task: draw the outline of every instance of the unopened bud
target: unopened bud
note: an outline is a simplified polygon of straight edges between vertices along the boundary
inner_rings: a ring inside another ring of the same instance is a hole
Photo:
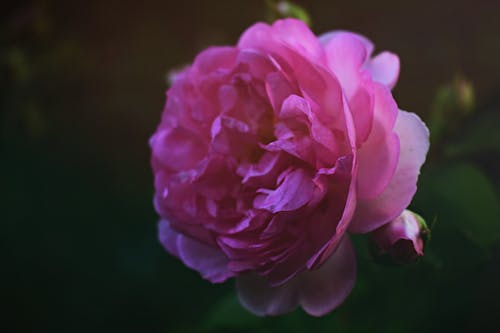
[[[377,261],[382,263],[399,264],[403,264],[413,262],[423,255],[424,245],[430,234],[430,232],[424,220],[418,215],[406,209],[400,216],[371,233],[370,238],[372,252]]]

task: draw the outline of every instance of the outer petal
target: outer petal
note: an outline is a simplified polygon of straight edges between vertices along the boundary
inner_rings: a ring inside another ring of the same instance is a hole
[[[271,287],[264,278],[255,274],[247,274],[236,278],[236,284],[239,298],[242,305],[251,312],[259,316],[273,316],[285,314],[294,310],[298,305],[298,286],[299,280],[296,278],[278,287]]]
[[[197,271],[206,279],[214,283],[218,283],[223,282],[235,274],[227,269],[228,260],[222,251],[214,247],[205,244],[179,233],[170,227],[170,223],[166,220],[159,221],[159,238],[161,243],[168,252],[182,260],[186,266]]]
[[[328,43],[334,38],[344,35],[349,35],[353,37],[358,39],[364,46],[366,51],[367,56],[370,56],[372,54],[374,47],[373,43],[366,37],[357,33],[341,30],[335,30],[337,31],[333,31],[325,33],[318,37],[320,42],[324,46]]]
[[[371,74],[374,81],[381,83],[391,89],[395,86],[399,75],[400,67],[400,63],[399,58],[396,54],[389,52],[382,52],[368,62],[367,68]]]
[[[400,155],[396,171],[388,186],[380,196],[370,200],[359,200],[353,220],[350,227],[349,231],[355,233],[363,233],[371,231],[392,220],[401,214],[401,213],[409,204],[416,191],[416,185],[420,169],[425,160],[426,155],[429,148],[429,132],[425,125],[416,114],[403,111],[399,111],[395,127],[395,132],[399,136],[400,144]]]
[[[324,45],[329,67],[335,74],[341,83],[348,100],[353,117],[356,130],[357,144],[358,148],[366,140],[371,130],[374,116],[373,111],[373,100],[371,75],[364,68],[373,49],[373,45],[365,38],[357,34],[346,32],[334,32],[321,37],[322,41]]]
[[[245,31],[240,38],[237,46],[242,49],[248,48],[253,49],[269,51],[279,53],[281,45],[286,44],[303,55],[316,61],[324,61],[324,55],[323,49],[318,39],[311,31],[304,22],[290,18],[276,21],[272,26],[262,23],[256,23]]]
[[[355,283],[356,271],[356,264],[355,251],[348,237],[344,237],[337,249],[320,269],[312,271],[304,272],[299,295],[300,304],[307,313],[314,316],[321,316],[331,311],[343,302],[353,289]]]
[[[284,284],[277,287],[271,287],[264,278],[254,274],[248,274],[237,278],[237,285],[238,295],[243,306],[255,314],[260,316],[285,314],[293,310],[300,304],[307,313],[316,316],[321,316],[331,311],[344,301],[354,286],[356,271],[356,263],[354,250],[348,238],[344,238],[337,250],[320,269],[312,271],[306,271]]]
[[[334,34],[324,45],[328,64],[330,68],[339,80],[349,99],[351,98],[356,91],[361,77],[360,69],[369,57],[369,53],[371,50],[367,48],[366,40],[353,33],[343,32],[334,33]]]

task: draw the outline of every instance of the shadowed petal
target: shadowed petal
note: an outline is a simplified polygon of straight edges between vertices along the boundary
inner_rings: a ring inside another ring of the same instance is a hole
[[[299,295],[300,304],[307,313],[314,316],[321,316],[331,311],[343,302],[350,293],[354,286],[356,274],[356,261],[354,249],[348,237],[344,237],[336,250],[326,262],[319,269],[303,273]]]
[[[261,316],[270,316],[281,315],[292,311],[300,304],[309,315],[320,316],[326,314],[342,303],[351,291],[354,285],[356,272],[356,264],[354,250],[349,239],[345,237],[335,252],[325,263],[322,267],[317,270],[304,272],[282,285],[272,288],[264,278],[255,274],[248,274],[238,277],[236,281],[239,299],[243,306],[254,314]]]
[[[238,295],[241,303],[247,310],[259,316],[273,316],[285,314],[294,310],[298,305],[297,291],[298,279],[294,279],[278,287],[271,287],[264,278],[255,274],[247,274],[236,278],[236,283]]]
[[[222,251],[212,246],[207,245],[187,236],[185,236],[172,229],[169,222],[162,219],[159,223],[159,238],[161,243],[168,252],[177,257],[188,267],[197,271],[206,279],[214,283],[218,283],[223,282],[235,274],[227,269],[228,260]]]

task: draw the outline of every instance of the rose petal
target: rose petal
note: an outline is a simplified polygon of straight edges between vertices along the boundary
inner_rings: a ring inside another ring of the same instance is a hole
[[[315,185],[309,175],[302,169],[296,169],[292,171],[284,171],[282,175],[286,173],[283,177],[283,182],[273,191],[271,191],[266,195],[257,196],[254,202],[254,207],[259,209],[268,210],[272,212],[293,211],[307,204],[311,200]]]
[[[272,26],[262,23],[257,23],[247,29],[242,35],[238,43],[238,47],[242,49],[246,48],[275,52],[279,53],[281,46],[288,45],[305,56],[315,61],[324,61],[324,51],[318,39],[311,31],[304,22],[296,19],[285,19],[276,21]]]
[[[407,207],[416,191],[416,185],[420,169],[425,160],[426,155],[429,148],[429,131],[425,125],[416,114],[403,111],[399,111],[395,127],[395,131],[399,137],[400,143],[400,155],[396,171],[388,186],[380,196],[370,200],[359,200],[349,231],[355,233],[363,233],[371,231],[377,228],[400,215],[403,210]]]
[[[358,151],[359,163],[357,186],[358,197],[362,199],[369,199],[377,197],[386,188],[394,174],[398,162],[399,150],[399,142],[398,138],[393,132],[393,128],[398,112],[397,106],[389,90],[385,87],[379,84],[374,84],[374,95],[375,99],[373,128],[367,140]]]
[[[236,278],[236,285],[239,299],[242,305],[248,310],[258,316],[273,316],[285,314],[295,309],[298,305],[297,284],[299,281],[295,279],[283,285],[276,287],[270,287],[266,280],[262,277],[255,274],[245,274]]]
[[[395,86],[399,75],[400,65],[399,57],[395,54],[390,52],[382,52],[368,62],[367,67],[372,76],[372,79],[386,86],[391,89]]]
[[[172,170],[176,171],[193,168],[203,157],[207,151],[207,146],[200,136],[190,130],[180,127],[175,128],[168,128],[160,130],[151,137],[150,142],[154,158],[166,167]]]
[[[354,250],[348,238],[344,238],[337,250],[319,270],[304,272],[282,285],[272,288],[265,279],[255,274],[246,274],[236,278],[236,283],[239,299],[243,306],[254,314],[261,316],[269,315],[273,316],[287,313],[293,310],[300,304],[306,312],[314,316],[321,316],[331,311],[344,301],[354,286],[356,271],[356,263]]]
[[[210,47],[198,54],[194,60],[193,67],[197,69],[201,74],[207,74],[214,71],[230,68],[235,63],[238,52],[236,48],[223,46],[224,47]]]
[[[182,235],[172,229],[169,222],[165,220],[161,220],[158,225],[159,233],[159,238],[160,242],[169,253],[174,256],[178,258],[179,254],[177,244],[178,238]]]
[[[228,260],[222,251],[214,247],[207,245],[187,236],[179,233],[170,227],[170,223],[166,220],[159,221],[159,237],[160,241],[166,250],[177,257],[188,267],[197,271],[206,279],[214,283],[219,283],[223,282],[227,279],[234,276],[234,273],[227,269]]]
[[[356,91],[358,85],[361,78],[361,74],[360,69],[369,57],[369,55],[365,39],[356,34],[347,32],[338,32],[333,35],[324,45],[327,59],[329,66],[338,79],[341,83],[343,89],[346,93],[349,100]]]
[[[299,295],[299,301],[304,310],[311,315],[316,316],[321,316],[331,311],[343,302],[350,293],[354,286],[356,274],[356,259],[354,249],[348,237],[344,237],[336,250],[325,263],[323,266],[316,270],[303,273]]]
[[[344,35],[350,35],[358,39],[363,45],[366,51],[367,56],[370,56],[372,54],[374,47],[373,43],[367,38],[364,36],[353,32],[341,30],[337,30],[329,32],[320,35],[318,38],[321,44],[324,46],[332,40],[333,38]]]

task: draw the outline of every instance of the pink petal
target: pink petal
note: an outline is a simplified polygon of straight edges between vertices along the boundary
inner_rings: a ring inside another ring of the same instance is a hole
[[[159,238],[160,242],[169,253],[174,256],[178,258],[179,256],[177,242],[180,234],[172,229],[169,222],[165,220],[161,220],[158,225],[159,233]]]
[[[371,199],[377,197],[386,188],[393,176],[398,162],[399,150],[398,136],[393,133],[393,128],[398,112],[397,106],[389,90],[385,87],[379,84],[373,84],[375,97],[374,116],[374,121],[372,130],[367,140],[361,147],[358,152],[359,164],[357,186],[358,198],[365,199]]]
[[[296,19],[285,19],[276,21],[272,26],[262,23],[256,23],[245,31],[240,38],[238,45],[239,49],[254,49],[268,51],[271,53],[280,53],[281,46],[286,45],[292,48],[303,55],[315,61],[323,61],[324,57],[323,49],[318,39],[311,31],[304,22]]]
[[[324,45],[327,56],[329,66],[341,83],[348,100],[350,109],[353,115],[353,119],[356,130],[356,141],[358,147],[366,140],[371,130],[373,121],[373,100],[371,82],[369,75],[363,69],[373,49],[373,45],[365,38],[357,34],[346,32],[334,32],[323,37]]]
[[[332,40],[333,38],[344,35],[349,35],[353,37],[358,39],[363,45],[365,48],[367,56],[369,56],[372,54],[374,47],[373,43],[367,38],[364,36],[357,33],[347,31],[339,30],[335,30],[337,31],[332,31],[321,35],[319,38],[320,43],[324,46]]]
[[[254,202],[254,207],[259,209],[268,210],[272,212],[293,211],[307,204],[311,199],[315,186],[310,176],[302,169],[296,169],[291,171],[285,171],[279,176],[284,178],[282,182],[274,191],[269,191],[269,193],[257,197]]]
[[[298,305],[297,285],[300,280],[294,279],[283,285],[276,287],[270,287],[266,280],[262,277],[255,274],[246,274],[236,278],[236,285],[239,299],[242,305],[248,310],[258,316],[275,316],[285,314],[294,310]]]
[[[278,175],[281,171],[283,169],[285,158],[282,153],[266,152],[261,157],[257,163],[251,164],[241,164],[237,170],[238,174],[243,177],[242,184],[258,188],[260,187],[265,188],[270,188],[275,186],[275,181]]]
[[[285,77],[277,72],[272,72],[267,75],[266,80],[266,91],[274,111],[277,112],[281,109],[283,101],[290,95],[293,93],[293,89],[289,82],[287,81]]]
[[[316,316],[321,316],[331,311],[342,303],[350,293],[354,287],[356,275],[356,262],[355,251],[348,237],[344,237],[336,250],[325,263],[323,266],[316,270],[303,272],[299,296],[299,301],[304,310],[311,315]]]
[[[193,67],[197,69],[201,74],[207,74],[214,71],[231,68],[234,64],[237,58],[238,52],[237,48],[224,46],[222,47],[210,47],[198,54],[194,60]]]
[[[271,315],[272,316],[285,314],[292,311],[300,304],[307,313],[316,316],[321,316],[331,311],[344,301],[354,286],[356,271],[356,263],[354,250],[348,238],[345,238],[334,253],[321,268],[317,270],[304,272],[280,286],[273,287],[262,277],[255,274],[248,274],[237,277],[236,283],[239,299],[243,306],[254,314],[261,316]]]
[[[356,205],[356,194],[355,183],[351,181],[349,185],[349,191],[346,200],[343,213],[341,218],[336,227],[334,234],[317,253],[308,260],[307,265],[309,269],[317,267],[325,262],[331,254],[335,251],[339,244],[347,229],[355,211]],[[355,163],[354,161],[352,167],[350,171],[355,173],[356,167]]]
[[[367,140],[373,127],[374,111],[374,99],[373,94],[368,87],[365,87],[365,83],[360,82],[360,85],[349,101],[349,105],[356,131],[356,146],[359,147]]]
[[[283,19],[275,22],[272,26],[274,32],[278,38],[294,48],[302,54],[312,58],[314,60],[318,61],[324,57],[324,53],[323,48],[318,39],[303,21],[295,19]]]
[[[207,145],[199,135],[185,128],[179,127],[174,128],[166,128],[158,131],[150,138],[150,145],[152,149],[153,156],[162,164],[166,167],[174,171],[189,169],[195,167],[198,162],[203,158],[207,151]]]
[[[168,252],[177,257],[188,267],[199,272],[204,278],[214,283],[218,283],[223,282],[227,279],[234,276],[234,273],[227,269],[228,259],[221,250],[179,233],[170,227],[170,223],[164,219],[159,222],[159,238],[161,243]]]
[[[355,233],[363,233],[371,231],[392,220],[401,214],[401,213],[409,204],[416,191],[416,185],[420,169],[425,160],[426,155],[429,148],[429,132],[425,125],[416,114],[403,111],[399,111],[395,127],[395,131],[399,137],[400,143],[400,155],[396,171],[388,186],[381,195],[373,199],[367,200],[359,200],[353,220],[350,227],[349,231]]]
[[[367,67],[372,76],[372,79],[386,86],[391,89],[395,86],[399,75],[400,67],[400,63],[399,58],[396,54],[389,52],[382,52],[368,62]]]
[[[367,48],[367,43],[365,38],[353,33],[343,32],[333,33],[333,36],[324,43],[324,46],[329,67],[340,81],[349,100],[352,97],[356,90],[361,77],[360,69],[369,57],[371,50]]]

